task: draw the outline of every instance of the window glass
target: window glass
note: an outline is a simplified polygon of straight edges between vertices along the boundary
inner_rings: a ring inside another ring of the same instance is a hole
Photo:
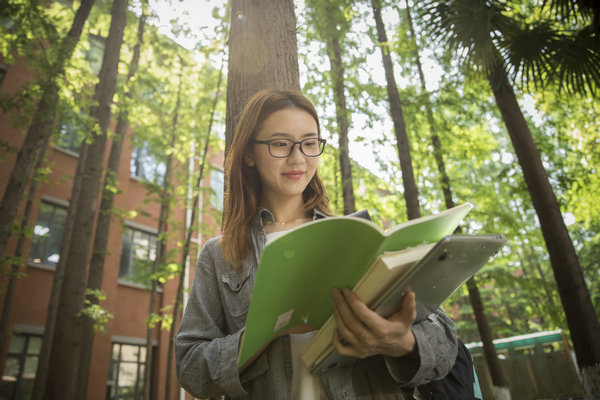
[[[0,64],[0,87],[1,87],[4,80],[4,78],[6,74],[6,67],[4,65]]]
[[[211,196],[210,202],[212,207],[217,210],[222,210],[223,206],[224,188],[224,174],[222,170],[212,169],[210,176],[210,186],[212,191]]]
[[[76,153],[80,152],[84,137],[85,127],[80,115],[73,111],[68,111],[61,117],[58,134],[56,137],[56,146],[70,151]]]
[[[95,75],[99,75],[102,63],[104,53],[105,45],[105,40],[100,36],[90,34],[88,37],[89,47],[86,53],[85,57],[88,62],[91,69]]]
[[[156,235],[131,228],[125,228],[123,236],[123,240],[119,275],[118,279],[150,287],[150,276],[156,255]]]
[[[108,391],[109,395],[109,399],[136,399],[140,397],[143,387],[145,364],[145,346],[116,343],[113,342],[111,364],[109,371]]]
[[[39,360],[39,350],[42,338],[38,335],[15,333],[12,336],[4,368],[4,371],[0,385],[0,398],[9,400],[28,399],[31,397],[33,385]]]
[[[30,354],[39,355],[41,350],[42,341],[42,337],[40,336],[33,336],[29,338],[28,347],[28,354]]]
[[[160,185],[163,184],[164,177],[166,170],[166,165],[152,150],[147,142],[134,148],[131,159],[130,168],[130,175],[133,177]]]
[[[67,213],[67,208],[50,203],[42,202],[34,230],[33,240],[29,258],[31,264],[55,267],[59,260],[59,254]]]

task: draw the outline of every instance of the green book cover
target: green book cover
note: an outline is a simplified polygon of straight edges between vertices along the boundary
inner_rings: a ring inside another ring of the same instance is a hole
[[[352,217],[333,217],[310,222],[287,232],[268,243],[263,250],[254,284],[245,330],[238,360],[238,368],[243,369],[274,338],[285,333],[309,331],[320,328],[332,313],[332,288],[353,287],[379,255],[386,251],[395,251],[425,243],[435,242],[452,233],[473,206],[467,203],[445,211],[405,222],[392,228],[386,232],[370,221]]]

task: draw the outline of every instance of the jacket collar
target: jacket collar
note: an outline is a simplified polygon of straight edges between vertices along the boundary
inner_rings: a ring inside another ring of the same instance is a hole
[[[251,222],[252,226],[260,226],[264,227],[265,224],[269,222],[274,222],[274,217],[272,213],[268,209],[264,208],[259,208],[258,211],[253,218]],[[327,217],[327,215],[316,209],[313,209],[313,221]]]

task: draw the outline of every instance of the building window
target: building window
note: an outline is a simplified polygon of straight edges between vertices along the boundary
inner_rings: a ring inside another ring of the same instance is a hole
[[[146,232],[128,227],[126,227],[123,236],[122,249],[119,274],[120,280],[132,283],[139,284],[150,287],[150,276],[153,264],[156,257],[156,235]]]
[[[162,185],[166,169],[166,164],[157,157],[150,147],[150,146],[147,142],[142,145],[135,148],[132,154],[130,166],[130,175],[133,177],[160,185]]]
[[[105,47],[105,40],[100,36],[89,34],[88,39],[89,48],[86,53],[85,57],[89,64],[90,68],[94,74],[98,76],[101,68]]]
[[[67,215],[67,208],[52,203],[42,202],[36,223],[34,227],[34,234],[29,259],[30,264],[54,267],[58,264],[60,251],[60,247]]]
[[[109,399],[113,400],[134,399],[142,398],[146,355],[146,346],[118,343],[113,343],[111,361],[109,373],[108,389]]]
[[[61,120],[58,134],[56,138],[56,146],[77,154],[80,152],[83,140],[83,136],[81,133],[84,128],[79,115],[72,111],[71,111],[64,114]]]
[[[2,379],[0,386],[0,399],[14,400],[19,399],[27,399],[31,398],[32,391],[39,359],[42,340],[42,336],[20,333],[14,333],[10,342]]]
[[[217,210],[223,210],[224,188],[224,174],[222,170],[216,169],[212,169],[210,175],[210,180],[211,194],[210,203],[213,208]]]
[[[4,80],[4,78],[6,74],[7,69],[6,68],[4,65],[0,64],[0,87],[1,87]]]

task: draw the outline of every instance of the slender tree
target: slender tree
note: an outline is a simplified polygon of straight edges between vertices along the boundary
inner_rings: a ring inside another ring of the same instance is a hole
[[[475,0],[458,0],[441,2],[427,7],[424,12],[431,18],[427,23],[436,36],[447,39],[450,44],[468,50],[469,59],[478,65],[487,78],[516,154],[536,212],[549,255],[582,377],[586,398],[593,398],[600,390],[600,343],[597,339],[600,328],[574,247],[563,219],[559,204],[541,159],[540,153],[521,110],[506,70],[506,64],[511,63],[524,79],[533,79],[535,83],[558,79],[561,87],[573,92],[594,92],[600,81],[600,66],[597,40],[588,28],[584,28],[573,34],[552,30],[552,22],[544,21],[539,24],[530,24],[523,28],[518,21],[506,16],[498,3]],[[525,51],[523,44],[536,46]]]
[[[394,70],[391,58],[388,40],[381,14],[381,0],[371,0],[372,7],[377,31],[377,44],[381,51],[387,86],[390,114],[392,118],[396,138],[396,142],[400,163],[404,188],[404,194],[407,210],[408,218],[413,219],[421,216],[418,195],[418,189],[415,181],[412,164],[409,139],[403,112],[402,105],[394,75]]]
[[[476,278],[472,277],[467,282],[467,287],[473,311],[484,350],[485,357],[492,380],[495,395],[497,400],[505,399],[510,400],[511,396],[509,389],[509,383],[500,364],[495,347],[488,320],[483,304],[477,283]],[[406,0],[406,16],[409,30],[415,45],[415,65],[416,63],[422,93],[426,94],[425,103],[426,112],[430,130],[433,153],[438,169],[440,176],[440,182],[444,198],[446,208],[451,208],[455,206],[452,193],[451,181],[446,170],[441,141],[437,132],[436,125],[431,104],[426,86],[425,77],[420,58],[418,42],[412,18],[410,3]]]
[[[122,147],[129,124],[128,117],[128,109],[132,96],[132,90],[128,87],[137,72],[147,15],[147,4],[145,0],[142,4],[142,12],[138,24],[137,41],[134,47],[125,86],[124,100],[118,115],[115,131],[113,138],[104,181],[94,237],[94,241],[87,282],[86,309],[90,310],[98,306],[99,302],[97,291],[101,290],[105,258],[110,225],[113,214],[113,205],[115,193],[113,188],[117,186],[116,178],[121,159]],[[86,398],[96,320],[88,313],[84,313],[84,319],[81,341],[81,354],[78,383],[76,393],[78,398]]]
[[[348,112],[346,101],[344,78],[344,69],[342,57],[342,52],[340,44],[340,39],[336,34],[334,36],[327,38],[327,50],[331,68],[331,74],[333,85],[334,101],[336,105],[336,119],[338,124],[339,144],[339,153],[340,171],[342,186],[342,193],[344,214],[347,215],[356,211],[354,195],[354,190],[352,178],[352,167],[349,154],[349,140],[348,136],[349,124]]]
[[[311,23],[315,26],[316,32],[321,41],[325,43],[326,51],[330,66],[330,75],[334,101],[336,108],[336,116],[338,136],[340,170],[343,204],[343,211],[345,215],[352,213],[356,210],[352,174],[352,167],[349,154],[349,141],[348,134],[350,123],[345,91],[345,69],[343,61],[343,43],[344,37],[349,28],[349,24],[344,14],[342,2],[334,0],[311,0],[306,3],[309,9],[308,16]]]
[[[78,201],[69,205],[76,209],[68,254],[61,254],[61,258],[65,257],[65,273],[60,294],[50,355],[47,396],[52,399],[76,399],[78,371],[81,352],[81,332],[83,320],[80,316],[84,303],[87,269],[92,237],[92,228],[96,212],[100,178],[102,173],[104,153],[111,113],[111,107],[116,85],[120,53],[126,21],[127,0],[114,0],[111,12],[111,22],[98,82],[95,93],[96,106],[92,107],[89,114],[98,122],[91,142],[88,146],[86,158],[78,160],[85,163],[82,169],[81,190]]]
[[[158,226],[158,239],[156,242],[156,257],[153,264],[151,279],[151,284],[149,308],[149,314],[146,341],[146,354],[144,376],[144,399],[150,400],[152,394],[151,391],[153,364],[153,346],[152,341],[154,334],[154,324],[151,317],[155,314],[156,308],[157,292],[159,284],[158,279],[158,274],[161,267],[166,264],[166,252],[167,222],[171,206],[173,185],[171,181],[171,177],[173,173],[173,152],[169,150],[167,158],[165,174],[163,180],[163,185],[160,200],[160,206]],[[169,145],[169,149],[174,149],[176,141],[182,96],[184,68],[183,60],[180,57],[179,62],[180,70],[178,78],[179,82],[177,92],[176,101],[170,128],[171,138]]]
[[[174,356],[174,340],[179,312],[182,302],[183,288],[186,277],[186,267],[190,251],[192,237],[197,216],[199,198],[202,192],[201,188],[206,164],[215,112],[221,90],[223,60],[218,75],[217,83],[212,105],[209,123],[206,134],[197,178],[193,189],[194,193],[191,205],[191,215],[188,224],[180,264],[178,285],[174,302],[172,314],[172,322],[169,334],[169,341],[166,372],[165,398],[169,398],[171,390],[171,381],[172,363]]]
[[[59,80],[64,76],[65,65],[72,55],[76,46],[80,39],[81,33],[89,15],[95,0],[82,0],[75,14],[72,25],[67,34],[58,47],[55,59],[47,72],[47,79],[42,82],[42,94],[21,148],[18,154],[0,204],[0,259],[3,256],[15,217],[32,169],[40,144],[44,142],[45,138],[51,135],[59,97]]]

